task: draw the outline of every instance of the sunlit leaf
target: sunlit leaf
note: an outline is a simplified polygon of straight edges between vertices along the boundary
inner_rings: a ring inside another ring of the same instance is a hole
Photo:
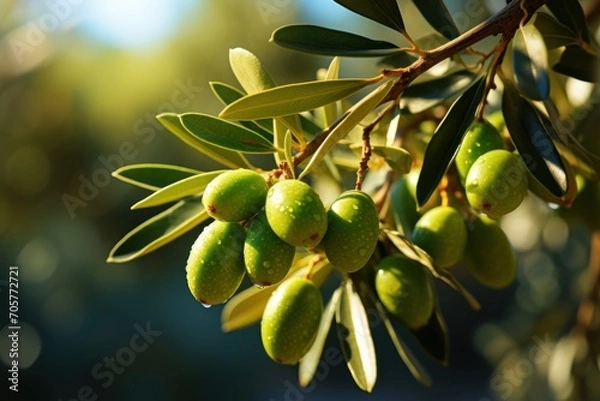
[[[179,116],[183,125],[186,129],[190,133],[201,140],[222,148],[247,153],[271,153],[276,150],[271,143],[261,136],[254,132],[244,127],[222,119],[205,114],[199,113],[184,113]]]
[[[302,359],[299,364],[299,382],[301,386],[305,387],[309,385],[316,372],[331,325],[336,312],[341,295],[342,289],[338,288],[334,292],[323,313],[316,337],[309,351]]]
[[[378,63],[378,65],[387,66],[394,68],[400,68],[407,67],[414,63],[418,58],[413,54],[402,51],[403,52],[398,52],[385,57],[381,59]]]
[[[539,11],[536,15],[534,23],[541,34],[546,44],[547,49],[554,49],[560,47],[578,43],[580,39],[577,34],[548,14]]]
[[[280,46],[308,53],[333,56],[358,57],[377,57],[389,55],[398,51],[398,47],[391,43],[383,41],[374,40],[351,33],[322,27],[313,25],[288,25],[279,28],[273,32],[271,40]]]
[[[478,106],[483,98],[486,81],[482,76],[471,87],[458,98],[450,108],[444,118],[438,126],[427,147],[424,155],[423,164],[417,185],[417,199],[420,206],[424,205],[439,184],[461,143],[464,134],[472,122]]]
[[[541,101],[548,98],[550,91],[550,82],[547,70],[547,53],[544,41],[540,32],[536,29],[534,24],[528,24],[523,27],[518,29],[513,40],[512,55],[516,86],[521,93],[529,99]]]
[[[339,114],[338,107],[338,101],[323,105],[323,116],[324,126],[330,126],[337,119]],[[339,57],[334,57],[327,70],[324,80],[335,80],[339,79],[339,75],[341,60]]]
[[[389,92],[395,81],[388,81],[366,96],[361,101],[357,103],[348,111],[343,119],[333,129],[314,154],[301,174],[299,178],[306,176],[337,144],[345,136],[376,108]]]
[[[567,176],[562,161],[545,127],[540,120],[532,104],[526,99],[521,96],[513,85],[509,83],[505,83],[502,105],[503,113],[508,131],[527,168],[538,181],[553,194],[558,197],[565,196],[568,187]]]
[[[459,36],[460,34],[443,0],[412,0],[420,12],[430,25],[440,33],[450,40]]]
[[[290,178],[295,179],[295,169],[293,156],[292,151],[292,142],[293,144],[292,136],[289,130],[285,134],[283,146],[284,148],[285,159],[289,168],[289,170],[292,175]]]
[[[133,260],[149,253],[161,247],[174,240],[195,227],[209,218],[199,197],[194,197],[179,202],[170,208],[162,212],[143,223],[124,236],[113,248],[110,252],[107,262],[112,263],[123,263]]]
[[[600,62],[600,58],[597,54],[595,55],[591,54],[578,45],[568,45],[565,49],[561,56],[559,61],[553,66],[553,70],[559,73],[581,80],[589,82],[596,83],[600,81],[600,75],[599,71]]]
[[[187,131],[183,126],[177,114],[173,113],[162,113],[156,117],[161,124],[186,144],[226,167],[234,168],[247,167],[252,168],[252,166],[242,154],[215,146],[201,140]]]
[[[284,116],[318,108],[329,103],[343,99],[353,94],[374,82],[373,80],[361,79],[342,79],[340,80],[312,81],[281,86],[268,90],[244,97],[226,107],[218,116],[231,120],[249,120]]]
[[[245,96],[245,93],[229,85],[219,82],[209,82],[211,88],[215,94],[225,106]],[[264,120],[250,121],[245,121],[241,122],[242,125],[256,132],[268,140],[272,140],[273,136],[272,131],[272,120],[268,119],[262,119]]]
[[[346,361],[351,374],[357,385],[363,390],[367,392],[371,392],[375,384],[377,376],[377,368],[375,351],[373,341],[370,330],[368,318],[362,302],[351,280],[348,280],[343,284],[341,296],[336,313],[336,325],[338,337],[342,348],[342,352]]]
[[[201,171],[175,165],[154,163],[143,163],[139,164],[126,165],[112,172],[112,176],[122,181],[147,190],[155,191],[174,183],[197,174],[203,173]]]
[[[405,30],[404,24],[401,13],[396,0],[334,0],[335,2],[356,13],[362,16],[389,27],[400,32],[404,32]]]
[[[259,321],[262,315],[267,302],[270,296],[275,290],[285,279],[281,283],[260,289],[254,286],[243,291],[233,297],[228,301],[223,309],[221,317],[222,327],[222,331],[228,332],[249,326]],[[321,261],[315,265],[311,273],[311,280],[317,285],[321,285],[332,271],[332,266],[326,261]],[[308,271],[308,265],[315,255],[311,255],[296,260],[286,278],[294,276],[304,276]]]
[[[413,114],[417,114],[437,105],[449,98],[461,92],[470,85],[475,77],[472,73],[465,71],[459,71],[440,78],[413,84],[407,87],[402,95],[400,104],[401,109]]]
[[[131,209],[137,209],[157,206],[182,199],[189,196],[197,195],[201,195],[208,184],[219,175],[226,170],[218,170],[192,176],[181,180],[167,186],[153,193],[147,197],[133,205]]]

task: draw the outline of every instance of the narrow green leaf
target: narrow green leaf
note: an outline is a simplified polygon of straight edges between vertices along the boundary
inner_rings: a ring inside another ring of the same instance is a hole
[[[254,132],[244,127],[222,119],[205,114],[199,113],[184,113],[179,116],[183,125],[188,132],[199,139],[215,146],[230,150],[248,153],[271,153],[276,150],[271,143],[261,136]]]
[[[431,378],[423,366],[419,362],[409,349],[405,345],[397,334],[395,329],[385,309],[376,297],[370,293],[372,299],[376,307],[378,315],[383,322],[386,330],[398,354],[413,376],[417,380],[424,385],[429,386],[432,384]]]
[[[277,150],[274,154],[274,158],[276,166],[281,166],[282,161],[286,160],[284,145],[285,137],[288,131],[287,127],[283,123],[280,119],[273,119],[274,143],[274,145]]]
[[[347,280],[342,287],[341,297],[336,312],[336,323],[338,337],[340,342],[343,354],[351,374],[359,388],[367,392],[371,392],[375,384],[377,376],[377,371],[376,356],[373,341],[371,334],[367,315],[360,297],[356,291],[351,280]]]
[[[343,99],[355,93],[361,89],[376,82],[374,80],[362,79],[342,79],[340,80],[312,81],[281,86],[244,97],[226,107],[218,116],[231,120],[248,120],[284,116],[315,109],[335,101]]]
[[[392,116],[386,135],[386,146],[393,146],[400,132],[400,127],[401,109],[398,104],[394,109]]]
[[[201,171],[175,165],[152,163],[137,164],[127,165],[113,171],[112,176],[122,181],[147,190],[155,191],[181,180],[201,173]]]
[[[341,288],[337,288],[334,292],[328,304],[323,313],[316,337],[314,342],[307,354],[302,358],[299,364],[299,382],[301,386],[305,387],[309,385],[315,374],[322,355],[323,350],[340,299],[342,290]]]
[[[284,147],[285,159],[292,175],[291,179],[295,179],[295,169],[293,156],[292,152],[292,148],[293,142],[291,132],[288,130],[285,135],[284,140]]]
[[[383,41],[373,40],[362,36],[347,32],[322,27],[313,25],[288,25],[279,28],[274,31],[270,40],[275,43],[283,47],[307,53],[332,56],[359,57],[377,57],[389,55],[398,51],[398,47],[391,43]]]
[[[555,196],[560,197],[566,194],[568,186],[566,172],[559,154],[546,128],[540,120],[533,105],[526,99],[521,96],[512,84],[505,82],[502,107],[504,117],[508,131],[527,168],[538,181]]]
[[[138,209],[157,206],[179,200],[189,196],[201,195],[208,184],[219,175],[226,170],[218,170],[192,176],[178,181],[159,190],[133,205],[131,209]]]
[[[600,58],[597,54],[593,55],[578,45],[569,45],[564,50],[558,63],[553,66],[553,70],[559,73],[581,80],[594,83],[598,83],[600,80],[599,66],[600,68]]]
[[[269,73],[264,67],[260,60],[252,53],[242,48],[235,48],[230,50],[229,55],[230,65],[234,74],[246,92],[251,94],[275,87],[276,85],[273,79]]]
[[[430,356],[443,365],[446,366],[449,359],[449,351],[450,347],[449,342],[449,335],[447,326],[440,309],[439,304],[437,304],[436,307],[427,324],[416,330],[412,330],[413,334],[423,348]]]
[[[396,0],[334,0],[335,2],[352,11],[362,16],[377,22],[390,28],[402,33],[405,32],[405,28],[401,13]]]
[[[548,0],[546,5],[558,20],[574,32],[576,32],[580,38],[586,42],[590,39],[584,12],[579,1],[577,0]]]
[[[194,197],[179,202],[170,208],[151,218],[131,231],[120,240],[113,248],[110,252],[107,262],[112,263],[123,263],[136,259],[149,253],[169,243],[203,222],[209,218],[199,197]]]
[[[258,322],[261,318],[267,302],[270,296],[285,279],[281,283],[260,289],[254,286],[243,291],[231,298],[224,307],[221,315],[222,331],[229,332],[243,328]],[[321,261],[315,265],[312,271],[311,279],[315,284],[320,286],[330,274],[333,268],[329,262],[325,261]],[[308,265],[315,255],[309,255],[309,256],[296,260],[286,278],[294,276],[305,276],[309,269]]]
[[[199,139],[187,131],[183,126],[177,114],[173,113],[162,113],[156,117],[160,123],[172,133],[189,146],[195,149],[224,166],[231,168],[252,168],[252,166],[242,154],[217,147]]]
[[[535,18],[534,23],[541,34],[546,44],[547,49],[553,49],[564,46],[576,44],[581,40],[577,35],[577,34],[548,14],[541,12],[537,12]]]
[[[225,106],[245,96],[245,93],[229,85],[219,82],[209,82],[211,88],[215,94]],[[264,119],[262,120],[241,122],[242,125],[256,132],[260,135],[269,140],[272,140],[273,136],[272,131],[272,119]]]
[[[404,68],[409,66],[415,62],[418,58],[413,54],[402,51],[403,52],[398,52],[385,57],[381,59],[378,63],[378,65],[383,66],[388,66],[394,68]]]
[[[338,117],[339,111],[339,102],[336,101],[323,106],[323,116],[324,126],[329,126],[335,122]],[[332,61],[329,66],[325,76],[325,80],[339,80],[339,75],[341,60],[339,57],[334,57]]]
[[[299,177],[300,179],[308,174],[337,144],[345,136],[375,109],[390,91],[395,81],[390,80],[377,88],[350,109],[348,111],[343,118],[331,131],[327,137],[316,151]]]
[[[475,83],[454,102],[437,128],[425,151],[422,168],[417,185],[417,199],[420,206],[424,205],[439,184],[461,143],[464,134],[472,122],[478,106],[482,100],[487,80],[483,77],[478,79]]]
[[[513,67],[515,75],[515,82],[518,89],[523,95],[532,100],[543,101],[549,97],[550,89],[550,82],[547,70],[547,51],[542,36],[535,26],[536,25],[530,23],[517,30],[512,43]]]
[[[431,26],[437,31],[446,37],[446,38],[451,40],[459,36],[460,34],[443,0],[413,0],[414,3],[419,11]]]
[[[456,95],[464,90],[472,83],[475,76],[471,73],[467,71],[459,71],[443,77],[423,82],[416,83],[408,86],[402,95],[400,105],[401,109],[411,114],[418,114],[441,103],[447,99]]]

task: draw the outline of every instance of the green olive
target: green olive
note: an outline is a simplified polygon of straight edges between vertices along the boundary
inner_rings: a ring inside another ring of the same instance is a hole
[[[455,162],[459,177],[462,183],[464,183],[469,170],[475,161],[482,155],[492,150],[501,149],[506,149],[505,142],[499,131],[490,123],[486,121],[475,121],[469,128],[463,137],[461,145],[456,155]]]

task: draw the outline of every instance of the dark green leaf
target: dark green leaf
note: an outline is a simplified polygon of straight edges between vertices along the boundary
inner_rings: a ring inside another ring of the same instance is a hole
[[[512,84],[505,82],[502,107],[504,117],[508,131],[527,168],[538,181],[555,196],[561,197],[567,193],[567,176],[562,161],[550,136],[545,127],[540,120],[534,106],[526,99],[521,96]]]
[[[368,318],[363,304],[350,279],[343,283],[341,296],[336,313],[337,332],[343,354],[351,374],[359,388],[367,392],[371,392],[375,384],[377,376],[377,368],[375,351],[373,341],[370,330]]]
[[[110,252],[107,262],[112,263],[123,263],[133,260],[149,253],[161,247],[174,240],[209,218],[199,197],[194,197],[179,202],[170,208],[155,216],[140,225],[131,231],[116,244]]]
[[[416,83],[408,86],[402,95],[400,105],[402,110],[406,111],[412,114],[417,114],[437,105],[449,98],[459,93],[469,86],[473,81],[474,75],[466,71],[459,71],[443,77],[423,82]]]
[[[183,126],[178,115],[174,113],[162,113],[156,117],[163,126],[189,146],[197,150],[203,154],[223,165],[232,168],[252,168],[252,166],[242,154],[218,147],[201,140],[187,131]]]
[[[550,10],[559,21],[573,31],[577,33],[580,38],[586,42],[589,42],[589,34],[584,12],[579,1],[577,0],[548,0],[546,4]]]
[[[180,166],[166,164],[150,163],[143,163],[123,166],[112,173],[112,176],[122,181],[148,190],[155,191],[181,180],[202,173],[200,171]]]
[[[271,143],[256,133],[242,126],[209,115],[198,113],[187,113],[179,115],[183,125],[190,133],[201,140],[222,148],[237,151],[248,153],[272,153],[276,150]]]
[[[385,57],[378,62],[378,65],[387,66],[394,68],[402,68],[407,67],[414,63],[417,59],[417,57],[409,53],[403,52],[398,52]]]
[[[580,39],[577,34],[561,23],[553,17],[546,13],[538,12],[535,19],[535,25],[540,32],[545,42],[548,49],[554,49],[560,47],[578,43]]]
[[[543,101],[549,97],[550,87],[550,83],[547,70],[547,52],[544,41],[540,33],[533,24],[528,24],[516,32],[512,43],[513,65],[515,76],[515,82],[519,91],[525,96],[532,100]]]
[[[343,79],[339,80],[313,81],[280,86],[244,97],[226,107],[218,116],[231,120],[250,120],[273,117],[280,117],[318,108],[335,101],[344,99],[376,81],[365,79]]]
[[[335,0],[335,2],[356,13],[362,16],[389,27],[402,33],[405,29],[404,24],[400,10],[397,4],[396,0]]]
[[[443,0],[413,0],[414,3],[424,17],[433,28],[447,38],[451,40],[459,36],[460,34]]]
[[[351,33],[322,27],[313,25],[288,25],[277,29],[272,35],[271,40],[280,46],[308,53],[315,54],[333,56],[362,57],[377,57],[389,55],[398,51],[398,47],[392,43],[374,40]]]
[[[424,205],[439,184],[460,145],[464,134],[472,122],[478,106],[482,100],[487,80],[483,77],[477,80],[473,85],[454,102],[441,122],[438,126],[427,147],[424,155],[423,164],[417,185],[417,199],[420,206]]]
[[[419,329],[412,331],[418,341],[428,354],[443,365],[447,365],[449,357],[449,342],[448,329],[438,304],[436,307],[427,324]]]
[[[600,61],[599,57],[591,54],[578,45],[570,45],[564,50],[558,63],[553,66],[553,70],[559,73],[581,80],[596,83],[600,80],[600,75],[599,71]]]
[[[157,206],[180,200],[188,196],[201,195],[208,184],[219,175],[226,170],[218,170],[199,174],[186,178],[164,187],[148,196],[131,207],[132,210]]]

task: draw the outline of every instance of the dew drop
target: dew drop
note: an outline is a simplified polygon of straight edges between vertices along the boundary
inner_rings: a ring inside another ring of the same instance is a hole
[[[360,208],[356,205],[354,205],[352,206],[354,210],[358,210]]]
[[[201,301],[200,300],[201,305],[205,308],[207,309],[211,308],[212,305],[205,303]]]
[[[469,185],[472,187],[478,187],[478,179],[474,179]]]
[[[273,275],[275,273],[274,269],[268,269],[267,272],[269,275]]]
[[[263,267],[267,268],[271,266],[271,263],[268,261],[264,261],[263,263]]]
[[[260,289],[264,289],[264,285],[257,284],[253,284],[256,285],[254,286]]]
[[[360,253],[358,254],[362,257],[366,256],[367,252],[367,250],[363,248],[360,248],[358,253]]]

